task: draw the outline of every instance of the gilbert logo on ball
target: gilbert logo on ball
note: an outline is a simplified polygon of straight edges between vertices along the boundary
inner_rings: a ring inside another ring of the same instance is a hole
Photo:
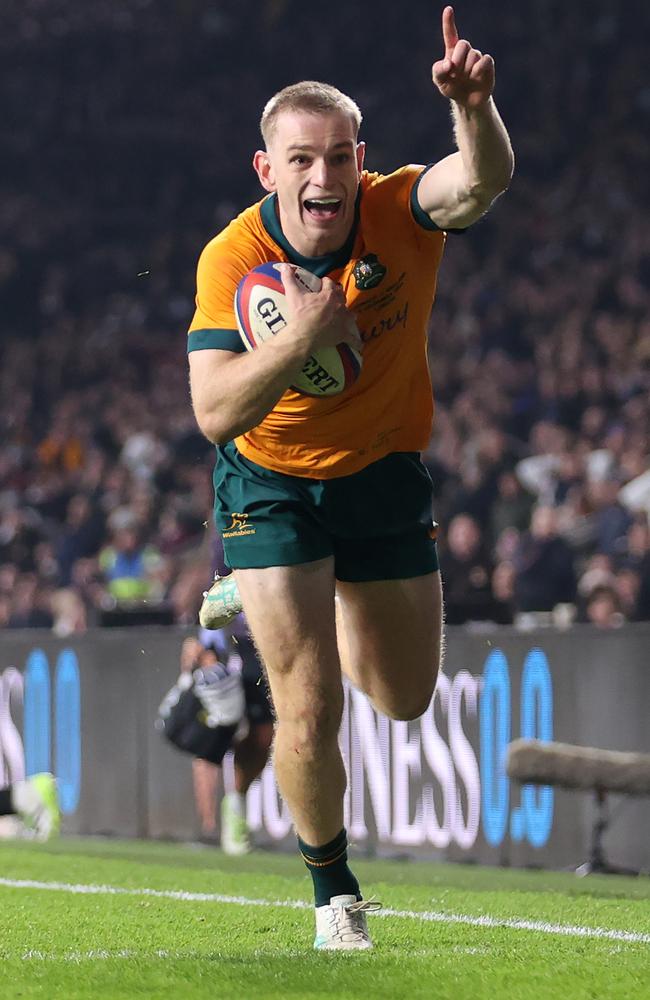
[[[253,351],[262,343],[278,333],[287,325],[288,317],[286,300],[278,263],[270,262],[258,266],[249,272],[240,282],[236,290],[234,305],[239,333],[247,350]],[[337,396],[355,382],[360,373],[362,365],[361,355],[347,344],[340,344],[335,347],[322,348],[308,358],[300,375],[290,387],[296,392],[315,397]],[[296,277],[308,292],[317,292],[321,286],[321,279],[302,268],[295,267]]]

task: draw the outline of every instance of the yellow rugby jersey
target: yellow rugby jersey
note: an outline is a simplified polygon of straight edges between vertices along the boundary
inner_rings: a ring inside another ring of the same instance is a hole
[[[445,237],[419,207],[415,191],[424,168],[413,164],[388,175],[362,172],[353,228],[342,250],[316,258],[304,258],[291,247],[282,232],[276,210],[276,195],[270,195],[243,212],[206,246],[198,263],[196,309],[188,335],[188,351],[213,348],[245,351],[235,321],[234,294],[240,279],[254,267],[265,262],[288,261],[341,284],[364,341],[363,366],[357,381],[341,394],[320,399],[287,390],[270,413],[257,426],[234,440],[239,452],[262,467],[288,474],[323,479],[351,474],[391,452],[423,450],[429,439],[433,414],[432,391],[427,358],[427,329]]]

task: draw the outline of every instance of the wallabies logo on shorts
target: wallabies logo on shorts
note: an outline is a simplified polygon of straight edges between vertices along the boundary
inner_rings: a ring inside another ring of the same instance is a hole
[[[381,264],[376,254],[368,254],[356,262],[353,271],[356,287],[361,290],[368,290],[374,288],[381,282],[385,275],[387,270],[385,266]]]
[[[246,535],[251,535],[255,534],[255,528],[249,522],[249,513],[232,512],[231,515],[232,520],[230,525],[224,530],[223,535],[224,538],[240,537]]]

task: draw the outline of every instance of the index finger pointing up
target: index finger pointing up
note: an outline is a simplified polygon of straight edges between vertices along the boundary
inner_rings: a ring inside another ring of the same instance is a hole
[[[450,57],[459,38],[456,26],[453,7],[448,6],[444,8],[442,15],[442,30],[445,47],[445,56]]]

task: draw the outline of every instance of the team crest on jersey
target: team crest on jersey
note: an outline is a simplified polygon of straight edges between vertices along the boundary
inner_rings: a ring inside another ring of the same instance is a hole
[[[356,262],[353,271],[356,287],[361,290],[366,290],[374,288],[381,282],[385,275],[387,270],[385,266],[380,262],[376,254],[368,254]]]

